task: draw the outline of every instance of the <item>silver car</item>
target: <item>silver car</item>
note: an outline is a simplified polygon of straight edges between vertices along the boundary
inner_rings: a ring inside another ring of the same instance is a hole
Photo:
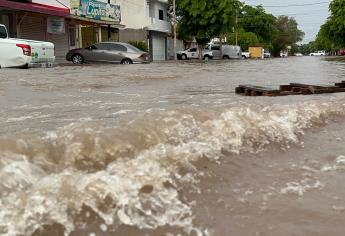
[[[66,56],[66,61],[71,61],[75,64],[80,64],[88,62],[95,62],[118,63],[124,64],[143,63],[149,63],[149,58],[148,53],[144,52],[137,48],[131,45],[126,43],[114,42],[101,42],[103,43],[98,43],[85,48],[75,49],[69,51]]]

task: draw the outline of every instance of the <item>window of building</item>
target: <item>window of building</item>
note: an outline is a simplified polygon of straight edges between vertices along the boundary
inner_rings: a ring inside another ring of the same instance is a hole
[[[164,11],[163,10],[159,10],[159,20],[164,20]]]

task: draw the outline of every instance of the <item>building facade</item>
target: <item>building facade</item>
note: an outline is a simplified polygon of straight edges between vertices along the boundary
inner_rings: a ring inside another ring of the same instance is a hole
[[[55,53],[58,60],[64,60],[66,54],[70,49],[90,46],[95,43],[107,41],[119,41],[123,42],[136,41],[144,42],[148,44],[149,51],[152,61],[166,60],[168,57],[168,39],[171,34],[171,24],[168,19],[167,9],[169,0],[60,0],[0,0],[0,23],[6,25],[9,31],[10,36],[34,40],[54,42],[55,46]]]
[[[0,3],[0,23],[5,24],[9,32],[10,37],[53,42],[55,46],[56,57],[63,56],[69,50],[71,41],[69,37],[70,28],[73,27],[73,23],[69,18],[70,14],[69,5],[69,0],[59,0],[61,1],[45,0],[19,1],[2,0]]]
[[[168,40],[171,36],[172,30],[172,26],[170,21],[168,18],[168,8],[169,4],[168,0],[117,0],[116,2],[120,5],[123,13],[122,22],[125,26],[125,28],[119,30],[119,38],[121,42],[136,41],[145,41],[148,45],[151,60],[155,61],[159,61],[168,59]]]

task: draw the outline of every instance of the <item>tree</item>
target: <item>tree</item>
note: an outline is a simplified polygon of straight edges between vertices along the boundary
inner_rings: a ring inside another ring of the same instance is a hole
[[[320,49],[324,49],[330,51],[335,51],[341,48],[345,47],[345,0],[333,0],[330,4],[329,8],[331,12],[331,16],[329,17],[324,25],[322,25],[316,39],[316,44]]]
[[[241,10],[239,17],[239,25],[243,30],[247,32],[251,32],[257,35],[259,42],[269,46],[275,36],[276,32],[276,22],[277,18],[271,14],[266,13],[264,8],[261,6],[254,7],[245,5]]]
[[[184,38],[195,37],[201,51],[204,45],[212,39],[212,38],[219,37],[229,32],[235,24],[235,18],[237,9],[242,5],[238,0],[179,0],[177,3],[177,11],[179,22],[179,34]],[[202,52],[198,54],[202,57]]]
[[[305,55],[309,55],[309,54],[318,50],[317,45],[316,47],[316,42],[312,41],[307,44],[303,44],[299,46],[299,52]]]
[[[323,25],[322,25],[315,41],[317,49],[331,51],[336,51],[341,48],[340,47],[335,36],[333,30],[332,32],[333,25],[332,27],[333,22],[332,21],[328,21]]]
[[[242,29],[238,31],[238,43],[242,50],[247,51],[249,46],[252,45],[257,44],[260,42],[256,34],[252,32],[247,32]],[[236,45],[236,34],[234,33],[230,33],[228,36],[229,43],[234,45],[235,43]]]
[[[278,56],[282,50],[286,50],[287,46],[290,46],[302,40],[304,36],[304,32],[298,29],[298,24],[296,20],[294,18],[286,16],[279,16],[276,23],[277,33],[272,43],[273,48],[272,52],[274,56]]]
[[[333,0],[330,5],[331,16],[330,19],[331,23],[329,25],[329,32],[331,32],[334,43],[339,44],[337,45],[345,46],[345,0]]]

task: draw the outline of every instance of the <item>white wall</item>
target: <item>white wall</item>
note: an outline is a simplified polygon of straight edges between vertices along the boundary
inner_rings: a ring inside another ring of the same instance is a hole
[[[111,0],[111,4],[119,4],[121,8],[121,12],[122,18],[121,23],[127,27],[125,28],[138,29],[142,29],[149,26],[153,23],[150,17],[153,12],[154,18],[159,19],[158,10],[161,9],[164,11],[164,18],[166,21],[167,10],[166,12],[168,0],[150,0],[150,6],[147,5],[147,0]],[[100,0],[106,2],[108,0]]]
[[[119,4],[121,9],[121,24],[125,25],[127,27],[125,28],[138,29],[142,29],[147,26],[150,25],[150,20],[148,16],[147,15],[147,7],[146,0],[129,0],[131,1],[125,0],[111,0],[112,5],[113,4]]]
[[[111,0],[110,3],[113,4],[120,5],[121,9],[121,23],[127,27],[125,28],[138,29],[142,29],[151,25],[152,23],[150,16],[152,11],[154,18],[158,19],[159,15],[158,14],[158,10],[160,9],[164,11],[164,18],[166,21],[167,14],[166,10],[168,2],[168,0],[150,0],[151,4],[150,15],[148,11],[147,0]],[[70,0],[59,0],[59,2],[55,0],[32,0],[32,2],[40,4],[46,5],[63,8],[67,7],[70,8]],[[107,0],[97,0],[106,3],[109,1]],[[58,3],[61,2],[62,4]]]
[[[159,10],[163,10],[163,14],[165,22],[167,19],[167,4],[162,1],[155,0],[151,0],[151,3],[150,16],[156,19],[159,19]]]
[[[59,0],[59,2],[55,0],[32,0],[33,3],[39,3],[37,4],[47,5],[55,7],[66,8],[67,5],[67,8],[70,8],[70,0]],[[62,3],[59,3],[60,2]]]

